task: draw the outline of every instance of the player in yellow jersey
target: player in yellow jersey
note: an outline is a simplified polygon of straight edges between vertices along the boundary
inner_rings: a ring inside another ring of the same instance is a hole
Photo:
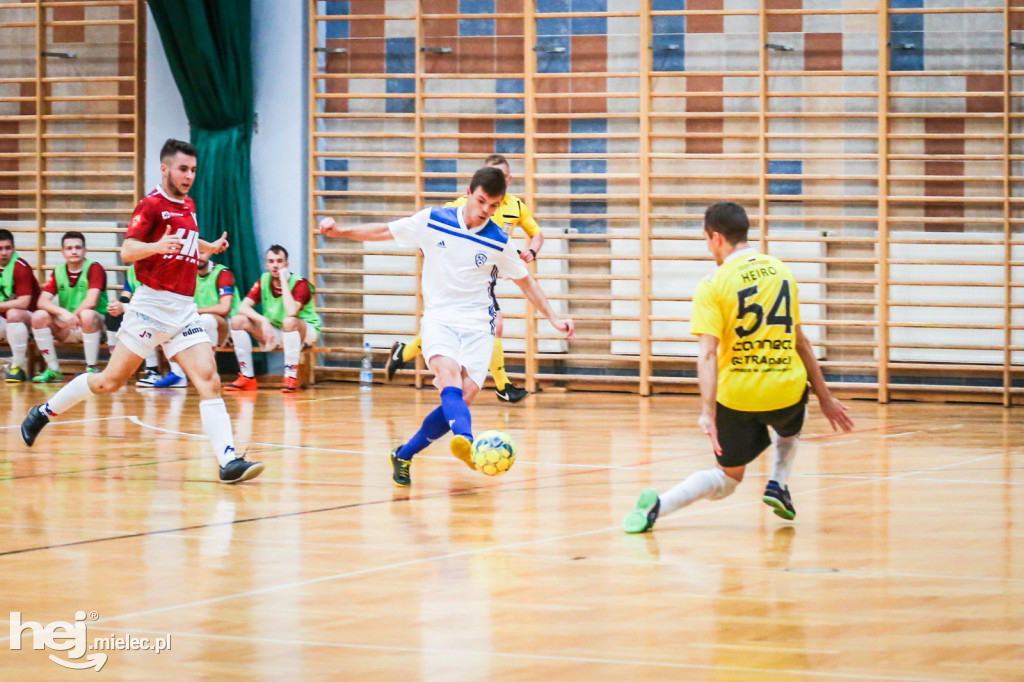
[[[854,425],[845,408],[828,390],[809,339],[801,332],[797,284],[789,268],[777,258],[756,252],[747,242],[749,222],[743,207],[733,202],[719,202],[706,209],[703,232],[709,249],[719,267],[699,283],[694,296],[690,332],[699,337],[698,375],[702,404],[699,426],[709,437],[717,459],[717,468],[696,472],[661,496],[654,488],[645,489],[623,523],[626,533],[639,533],[650,529],[658,518],[701,499],[719,500],[731,494],[742,480],[746,466],[772,443],[768,427],[775,431],[775,466],[762,498],[781,518],[793,519],[796,515],[786,483],[793,463],[806,412],[808,379],[823,413],[835,430],[850,431]]]
[[[528,247],[520,252],[520,258],[527,263],[534,262],[544,242],[544,238],[540,228],[526,204],[516,196],[506,192],[503,202],[491,218],[508,233],[513,234],[516,227],[521,228],[529,240]],[[501,342],[503,318],[494,293],[492,281],[490,292],[493,307],[496,313],[494,348],[490,369],[495,382],[495,391],[498,398],[510,402],[517,402],[528,396],[529,392],[512,384],[505,371],[503,347]],[[386,377],[389,382],[397,371],[421,353],[421,340],[418,336],[408,343],[397,341],[393,344],[386,366]],[[511,179],[510,166],[502,154],[492,154],[485,161],[485,166],[496,167],[502,171],[508,183]],[[466,195],[447,203],[444,207],[456,207],[466,203]]]

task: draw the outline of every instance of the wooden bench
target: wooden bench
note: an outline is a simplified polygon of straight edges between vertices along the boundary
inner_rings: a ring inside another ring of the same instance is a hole
[[[67,358],[64,351],[74,352],[78,356],[84,356],[84,346],[81,342],[73,343],[56,342],[55,347],[63,372],[74,374],[85,370],[84,357]],[[304,388],[315,383],[314,374],[312,370],[312,358],[316,349],[305,348],[301,351],[297,377],[300,388]],[[43,371],[46,365],[34,342],[30,341],[27,352],[26,373],[29,379]],[[260,375],[257,380],[271,388],[283,385],[280,375]],[[158,350],[159,370],[163,375],[170,369],[163,352]],[[214,347],[216,353],[234,353],[233,347]],[[230,383],[236,377],[221,375],[222,383]],[[109,352],[107,344],[101,344],[101,351],[105,349]],[[253,353],[264,352],[254,346]],[[270,352],[282,352],[278,349]],[[140,365],[140,372],[145,369]],[[102,358],[99,364],[104,365]]]

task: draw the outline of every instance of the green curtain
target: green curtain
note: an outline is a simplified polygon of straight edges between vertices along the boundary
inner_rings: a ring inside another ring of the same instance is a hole
[[[190,193],[196,204],[201,237],[212,241],[226,231],[231,245],[228,251],[215,258],[230,268],[236,279],[236,285],[243,293],[261,276],[262,264],[254,232],[250,180],[250,154],[254,106],[251,55],[251,0],[149,0],[149,4],[189,120],[192,143],[198,148],[197,176]]]

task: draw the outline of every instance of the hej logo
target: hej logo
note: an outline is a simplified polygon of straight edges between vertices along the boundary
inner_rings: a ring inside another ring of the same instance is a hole
[[[33,650],[51,649],[57,651],[67,651],[70,661],[66,661],[52,654],[49,655],[50,660],[64,667],[75,669],[95,668],[98,672],[107,661],[107,654],[103,653],[88,654],[85,661],[75,661],[83,656],[88,648],[87,635],[86,614],[82,611],[76,611],[74,623],[56,621],[44,626],[35,621],[21,622],[21,612],[11,612],[10,623],[11,650],[21,650],[23,632],[29,629],[32,633]]]

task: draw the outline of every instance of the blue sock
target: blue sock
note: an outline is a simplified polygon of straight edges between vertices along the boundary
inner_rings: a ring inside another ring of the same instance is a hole
[[[450,430],[442,408],[438,407],[425,418],[418,432],[405,444],[400,447],[396,456],[400,459],[409,460],[416,454],[426,448],[433,441],[439,438]]]
[[[469,408],[464,399],[462,388],[448,387],[441,391],[442,407],[444,415],[454,434],[463,436],[472,442],[472,423]]]

